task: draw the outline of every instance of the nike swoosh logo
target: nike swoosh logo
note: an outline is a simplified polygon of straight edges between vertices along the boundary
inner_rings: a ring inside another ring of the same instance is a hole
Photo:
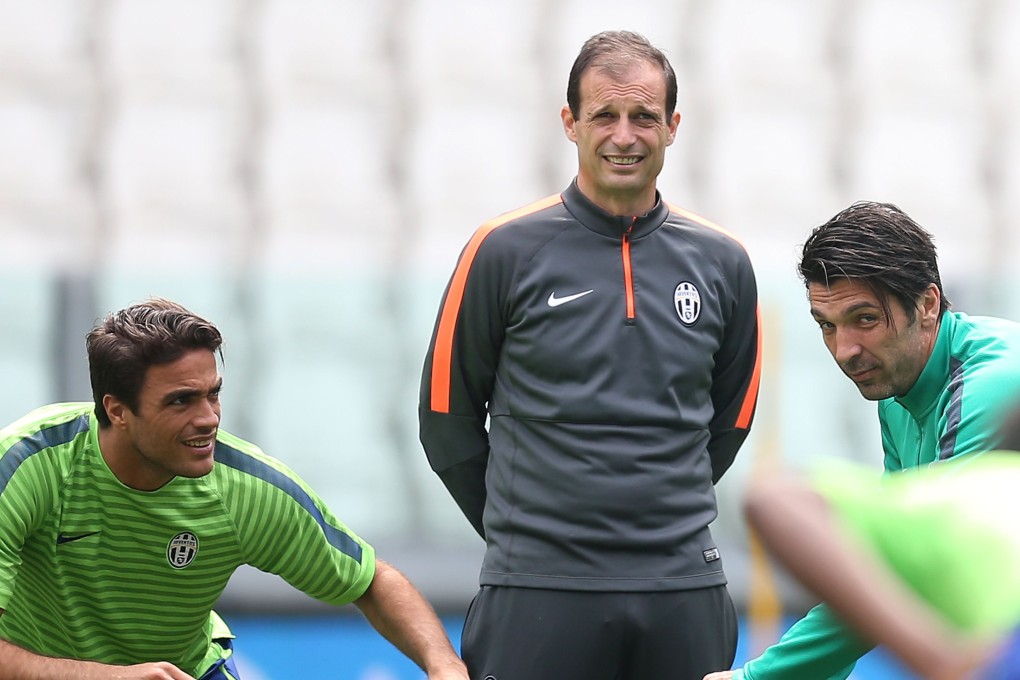
[[[589,289],[589,290],[574,294],[561,297],[556,297],[555,291],[551,293],[547,301],[548,306],[555,307],[565,304],[594,292],[593,289]]]
[[[95,531],[86,533],[74,535],[59,534],[57,538],[57,544],[59,545],[75,541],[95,535],[99,534],[99,531]]]

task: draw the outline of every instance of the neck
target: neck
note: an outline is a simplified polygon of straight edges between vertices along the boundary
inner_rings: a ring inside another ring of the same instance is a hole
[[[141,456],[129,439],[115,427],[109,426],[99,429],[98,438],[100,453],[112,473],[121,483],[130,488],[142,491],[155,491],[169,482],[172,478],[165,475],[155,474],[146,470],[144,466],[138,464]]]
[[[647,214],[656,206],[656,191],[654,186],[636,195],[632,193],[621,194],[601,193],[594,191],[583,178],[578,177],[578,188],[592,203],[611,215],[618,216],[641,216]]]

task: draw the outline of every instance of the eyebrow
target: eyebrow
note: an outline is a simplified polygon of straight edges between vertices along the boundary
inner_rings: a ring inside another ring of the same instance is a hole
[[[660,119],[665,115],[663,111],[655,107],[640,103],[636,103],[634,113],[643,113],[648,114]],[[618,110],[611,101],[597,108],[593,109],[589,112],[589,116],[595,116],[603,112],[611,111],[617,112]]]
[[[183,397],[189,397],[202,394],[202,390],[191,388],[181,388],[183,389],[174,390],[164,395],[162,403],[167,404]],[[207,393],[219,392],[222,388],[223,380],[221,376],[216,384]]]
[[[870,310],[877,310],[881,311],[881,307],[872,302],[860,302],[838,312],[837,316],[846,316],[865,309]],[[811,307],[810,312],[813,317],[818,318],[826,318],[817,308]]]

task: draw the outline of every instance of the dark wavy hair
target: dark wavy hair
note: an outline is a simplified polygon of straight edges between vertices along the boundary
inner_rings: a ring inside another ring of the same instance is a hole
[[[222,335],[215,325],[189,311],[177,303],[161,298],[153,298],[110,314],[86,335],[86,344],[95,412],[101,428],[110,426],[110,419],[103,405],[103,397],[109,393],[126,404],[132,412],[137,413],[141,392],[149,366],[173,362],[188,352],[197,349],[207,349],[222,356]]]
[[[827,285],[835,279],[850,279],[862,281],[875,292],[887,316],[891,318],[888,302],[890,297],[900,301],[911,323],[916,319],[916,303],[931,283],[937,285],[941,299],[939,317],[951,306],[943,290],[938,267],[936,249],[930,234],[894,204],[863,201],[853,204],[813,230],[803,247],[799,273],[806,287],[813,283]]]
[[[586,71],[594,67],[603,68],[615,73],[620,71],[623,66],[631,64],[635,60],[647,61],[661,68],[666,80],[666,117],[672,116],[676,105],[678,85],[675,73],[665,54],[659,49],[655,47],[642,35],[628,31],[606,31],[594,35],[585,42],[574,62],[568,78],[567,91],[567,103],[574,118],[580,118],[580,81]]]

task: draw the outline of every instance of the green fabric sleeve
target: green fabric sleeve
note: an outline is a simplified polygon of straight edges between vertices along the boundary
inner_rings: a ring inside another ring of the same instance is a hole
[[[783,635],[779,642],[765,650],[760,656],[747,662],[743,668],[742,676],[735,675],[734,680],[741,676],[744,680],[845,680],[851,673],[857,660],[870,650],[870,646],[844,627],[826,605],[819,605],[814,608]]]

